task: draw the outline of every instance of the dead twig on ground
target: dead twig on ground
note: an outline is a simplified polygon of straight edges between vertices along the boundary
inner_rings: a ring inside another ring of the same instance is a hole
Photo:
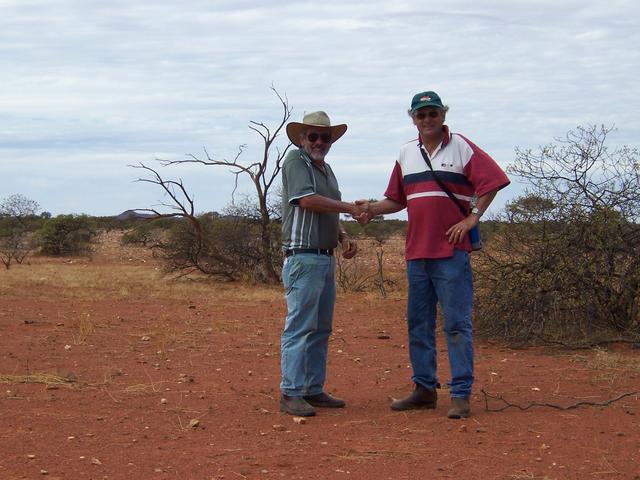
[[[516,408],[523,411],[533,407],[545,407],[560,410],[571,410],[583,406],[604,407],[609,405],[629,396],[640,395],[640,391],[628,392],[603,402],[582,401],[566,406],[543,402],[531,402],[523,406],[518,404],[512,403],[503,398],[502,395],[491,395],[483,389],[481,391],[484,396],[485,404],[485,411],[492,412],[500,412],[510,408]],[[489,408],[489,399],[497,400],[504,403],[505,405],[499,408]]]
[[[112,395],[106,387],[107,386],[103,386],[102,389],[115,403],[121,403],[121,400],[119,400]]]

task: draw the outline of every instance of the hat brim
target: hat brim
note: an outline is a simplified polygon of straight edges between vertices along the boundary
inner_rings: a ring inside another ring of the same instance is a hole
[[[332,125],[334,126],[316,125],[306,124],[298,122],[292,122],[287,124],[286,129],[287,135],[290,141],[297,147],[301,147],[300,140],[300,134],[304,131],[310,128],[325,130],[330,130],[331,134],[331,144],[335,143],[340,138],[344,135],[348,128],[346,124]]]

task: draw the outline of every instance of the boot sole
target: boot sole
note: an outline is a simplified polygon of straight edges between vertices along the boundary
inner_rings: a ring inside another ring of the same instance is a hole
[[[286,413],[294,416],[307,417],[315,416],[317,412],[313,411],[309,412],[310,411],[303,411],[305,412],[298,411],[294,411],[284,406],[280,405],[280,410],[282,413]]]
[[[342,408],[346,407],[346,404],[342,403],[343,404],[334,404],[324,403],[312,402],[308,400],[307,399],[307,403],[308,403],[312,406],[318,408]]]
[[[467,418],[471,416],[470,412],[467,412],[463,413],[448,413],[448,418],[452,419],[456,419]]]
[[[436,406],[435,402],[434,404],[414,404],[406,406],[402,405],[403,406],[397,406],[391,405],[390,408],[395,411],[420,410],[435,409],[436,409],[437,404]]]

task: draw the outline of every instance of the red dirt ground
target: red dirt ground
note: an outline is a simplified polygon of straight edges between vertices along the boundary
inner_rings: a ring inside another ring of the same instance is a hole
[[[278,411],[279,337],[285,310],[280,289],[213,283],[180,296],[131,298],[112,287],[97,295],[80,295],[43,278],[27,291],[15,288],[15,277],[39,266],[18,266],[0,275],[0,479],[327,479],[619,479],[640,480],[640,396],[630,395],[605,407],[581,407],[567,411],[538,406],[525,411],[486,412],[482,389],[516,403],[542,402],[568,406],[580,401],[601,402],[640,389],[640,351],[619,347],[614,351],[515,350],[484,342],[476,344],[476,380],[471,419],[447,420],[448,398],[443,388],[436,411],[391,412],[390,400],[411,390],[402,293],[386,301],[373,294],[341,294],[338,299],[329,362],[328,390],[348,400],[346,409],[320,411],[301,425]],[[442,384],[448,376],[445,345],[439,337]],[[97,275],[114,267],[110,262],[84,262]],[[69,384],[35,383],[44,374],[68,378]],[[73,266],[58,260],[55,266],[60,275]],[[149,263],[136,262],[134,268],[153,270]],[[490,409],[504,405],[492,399]],[[144,285],[151,292],[157,285]]]

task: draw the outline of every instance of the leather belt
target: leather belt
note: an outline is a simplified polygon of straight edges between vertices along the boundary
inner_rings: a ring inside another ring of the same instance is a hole
[[[292,255],[301,254],[312,254],[332,256],[334,252],[333,249],[308,248],[307,248],[296,248],[290,249],[285,251],[285,257],[288,257]]]

